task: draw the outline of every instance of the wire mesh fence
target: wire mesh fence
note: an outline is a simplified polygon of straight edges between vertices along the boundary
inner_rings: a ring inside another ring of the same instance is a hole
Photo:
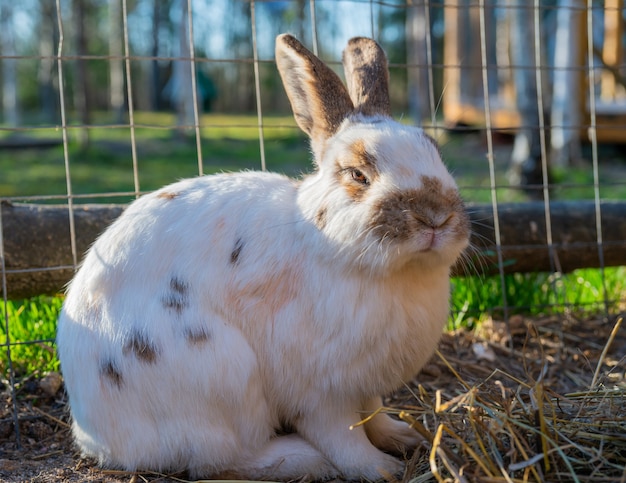
[[[522,309],[569,312],[583,306],[608,316],[623,310],[626,293],[621,266],[626,265],[626,169],[625,160],[626,104],[623,2],[482,0],[433,1],[353,0],[234,1],[200,0],[155,1],[33,0],[14,5],[7,1],[0,4],[3,120],[0,130],[0,253],[3,305],[2,367],[14,395],[17,374],[12,355],[18,347],[36,346],[53,353],[54,339],[40,334],[36,324],[28,331],[15,331],[19,313],[28,310],[28,302],[13,306],[14,299],[62,291],[94,237],[123,209],[119,205],[178,178],[236,169],[270,169],[293,175],[309,170],[306,143],[293,122],[273,61],[273,39],[282,31],[294,32],[316,54],[338,70],[343,46],[354,35],[373,37],[386,49],[390,60],[392,111],[406,122],[420,125],[440,142],[445,161],[454,172],[474,220],[476,260],[459,275],[478,275],[483,290],[499,290],[483,309],[506,319]],[[546,298],[521,297],[516,291],[520,271],[545,274],[535,289],[552,293]],[[578,300],[587,276],[566,273],[581,267],[594,267],[598,294],[592,303]],[[452,320],[462,317],[468,309],[463,304],[453,307]],[[495,274],[490,286],[483,279]]]

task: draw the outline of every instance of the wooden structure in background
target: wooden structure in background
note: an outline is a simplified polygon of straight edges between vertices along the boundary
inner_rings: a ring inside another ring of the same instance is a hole
[[[445,32],[444,37],[444,72],[443,111],[446,124],[450,126],[466,125],[473,126],[485,126],[484,98],[482,81],[483,69],[487,69],[490,98],[491,124],[494,129],[514,131],[520,124],[520,116],[515,107],[515,87],[512,82],[511,65],[507,62],[510,39],[507,15],[496,16],[496,9],[490,6],[490,2],[485,2],[485,42],[487,46],[487,65],[483,66],[481,60],[480,6],[474,3],[469,4],[466,0],[451,0],[445,2],[444,13]],[[604,5],[604,21],[602,26],[603,45],[594,46],[595,57],[603,66],[601,71],[596,70],[596,122],[597,138],[599,142],[626,142],[626,56],[622,40],[624,35],[624,0],[605,0]],[[581,61],[581,105],[586,109],[582,114],[581,138],[588,141],[589,109],[589,83],[587,52],[587,11],[582,16],[578,37],[581,52],[586,56]],[[544,89],[550,90],[550,86],[544,83]],[[532,49],[532,38],[528,45]],[[544,75],[544,82],[548,76]]]

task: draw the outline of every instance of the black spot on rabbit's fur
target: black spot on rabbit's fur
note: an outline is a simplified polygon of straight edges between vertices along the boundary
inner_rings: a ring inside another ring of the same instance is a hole
[[[138,332],[132,334],[130,338],[123,348],[124,355],[131,353],[138,359],[143,362],[152,364],[156,361],[158,353],[157,349],[145,335]]]
[[[186,339],[189,345],[193,346],[197,346],[203,344],[211,340],[211,334],[209,330],[203,327],[198,328],[187,328],[184,333]]]
[[[232,252],[231,251],[230,259],[230,263],[232,264],[236,264],[238,263],[242,248],[243,248],[243,241],[239,238],[235,241],[235,245]]]
[[[121,374],[112,360],[106,360],[100,367],[100,375],[106,379],[118,388],[121,388],[123,384],[123,378]]]
[[[176,277],[172,277],[170,281],[170,287],[172,291],[177,293],[181,295],[185,295],[188,291],[188,284],[180,279]]]
[[[188,294],[189,290],[189,285],[185,282],[177,277],[172,277],[170,281],[169,291],[162,299],[162,303],[165,308],[172,310],[180,314],[189,306]]]

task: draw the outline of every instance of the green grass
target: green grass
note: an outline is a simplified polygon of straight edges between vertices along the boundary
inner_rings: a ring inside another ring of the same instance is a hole
[[[19,376],[34,374],[42,374],[49,371],[58,370],[59,364],[52,341],[56,332],[56,323],[63,299],[59,297],[40,296],[28,300],[10,301],[0,306],[1,323],[0,332],[0,342],[7,344],[6,323],[8,319],[11,359],[15,373]],[[0,374],[7,374],[8,364],[8,354],[5,346],[0,355]]]
[[[68,153],[72,191],[76,195],[93,195],[82,202],[126,202],[130,197],[97,196],[102,193],[131,192],[135,189],[130,129],[103,124],[89,128],[89,144],[83,148],[78,141],[79,128],[68,128]],[[138,113],[134,122],[139,126],[135,130],[137,167],[140,191],[149,191],[183,178],[199,175],[199,171],[195,132],[187,130],[183,135],[176,129],[174,116],[161,113]],[[62,144],[52,148],[0,150],[0,197],[63,196],[67,194],[65,154]],[[256,116],[239,116],[207,115],[202,118],[201,142],[203,175],[221,171],[236,171],[244,169],[260,169],[260,149]],[[271,117],[264,120],[264,132],[267,169],[296,176],[310,168],[310,157],[305,137],[297,130],[292,117]],[[51,128],[39,128],[28,132],[28,139],[62,140],[61,130]],[[0,131],[0,140],[8,138],[10,131]]]
[[[588,312],[621,311],[626,303],[626,266],[604,270],[587,269],[560,276],[542,273],[506,275],[503,282],[499,277],[466,277],[453,280],[452,308],[449,327],[471,326],[490,316],[502,317],[506,303],[509,315],[516,313],[532,315],[561,312],[570,307]],[[115,125],[105,114],[95,115],[94,126],[88,129],[90,142],[86,148],[77,143],[82,128],[71,126],[68,130],[68,154],[73,194],[87,195],[80,202],[126,202],[130,196],[111,196],[110,193],[134,192],[133,163],[129,127]],[[198,175],[199,171],[194,130],[183,134],[177,131],[175,119],[171,114],[138,112],[134,118],[140,191],[149,191],[181,178]],[[23,375],[59,369],[52,344],[62,297],[37,297],[29,300],[9,301],[1,310],[0,344],[5,342],[5,311],[8,318],[11,356],[16,372]],[[63,145],[50,148],[9,150],[0,150],[0,197],[57,196],[52,202],[61,203],[67,192]],[[260,168],[257,117],[210,114],[202,117],[201,128],[203,173]],[[439,132],[438,136],[445,160],[457,179],[467,201],[491,202],[490,182],[484,143],[480,135],[463,135]],[[304,135],[297,129],[291,116],[270,116],[263,119],[267,169],[296,176],[310,169],[310,156]],[[591,168],[583,166],[556,172],[555,177],[560,185],[550,193],[553,199],[593,199]],[[623,178],[623,166],[613,163],[600,169],[601,198],[626,199],[626,185],[613,182]],[[508,159],[505,145],[496,149],[496,180],[498,201],[524,201],[523,192],[507,187],[505,172]],[[62,140],[62,132],[56,127],[31,128],[18,133],[0,129],[0,142],[19,135],[32,139]],[[0,372],[6,373],[8,361],[5,346],[0,354]]]
[[[578,314],[616,313],[626,307],[626,267],[610,267],[602,271],[598,269],[579,269],[567,274],[531,273],[524,274],[520,273],[505,275],[503,281],[500,276],[481,277],[477,276],[452,279],[453,285],[449,328],[453,329],[462,326],[472,326],[488,317],[503,318],[505,305],[509,315],[520,314],[535,316],[558,313],[570,310]]]

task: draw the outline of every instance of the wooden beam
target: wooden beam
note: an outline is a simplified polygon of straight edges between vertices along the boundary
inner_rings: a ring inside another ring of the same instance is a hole
[[[5,261],[7,296],[11,298],[24,298],[40,294],[53,294],[61,291],[74,274],[73,259],[71,248],[68,207],[30,204],[13,204],[2,202],[0,221],[2,225],[3,250]],[[110,223],[122,213],[123,205],[83,205],[75,207],[74,211],[77,251],[79,261],[96,238]]]
[[[592,201],[551,202],[551,215],[553,247],[548,249],[543,202],[537,202],[499,205],[498,212],[501,230],[503,269],[505,273],[561,270],[565,272],[578,268],[600,266],[600,252],[605,266],[626,265],[626,202],[603,202],[600,207],[603,244],[598,248],[595,226],[595,207]],[[52,294],[61,292],[74,273],[70,240],[68,207],[2,203],[1,215],[7,294],[8,298],[23,298],[41,294]],[[491,205],[468,205],[468,212],[472,220],[474,249],[468,252],[475,268],[464,272],[459,268],[457,272],[465,275],[498,273],[496,245]],[[74,214],[77,248],[79,259],[97,237],[124,209],[118,205],[82,205],[74,207]]]
[[[602,239],[602,246],[598,246],[598,237],[596,231],[596,209],[593,201],[558,201],[550,203],[550,217],[552,246],[548,247],[547,224],[543,202],[532,202],[500,204],[498,210],[503,267],[504,273],[529,272],[569,272],[578,268],[617,266],[626,265],[626,202],[604,202],[600,203]],[[477,256],[472,256],[477,273],[491,274],[499,272],[492,209],[490,205],[471,205],[467,208],[472,220],[473,237],[472,242]]]

